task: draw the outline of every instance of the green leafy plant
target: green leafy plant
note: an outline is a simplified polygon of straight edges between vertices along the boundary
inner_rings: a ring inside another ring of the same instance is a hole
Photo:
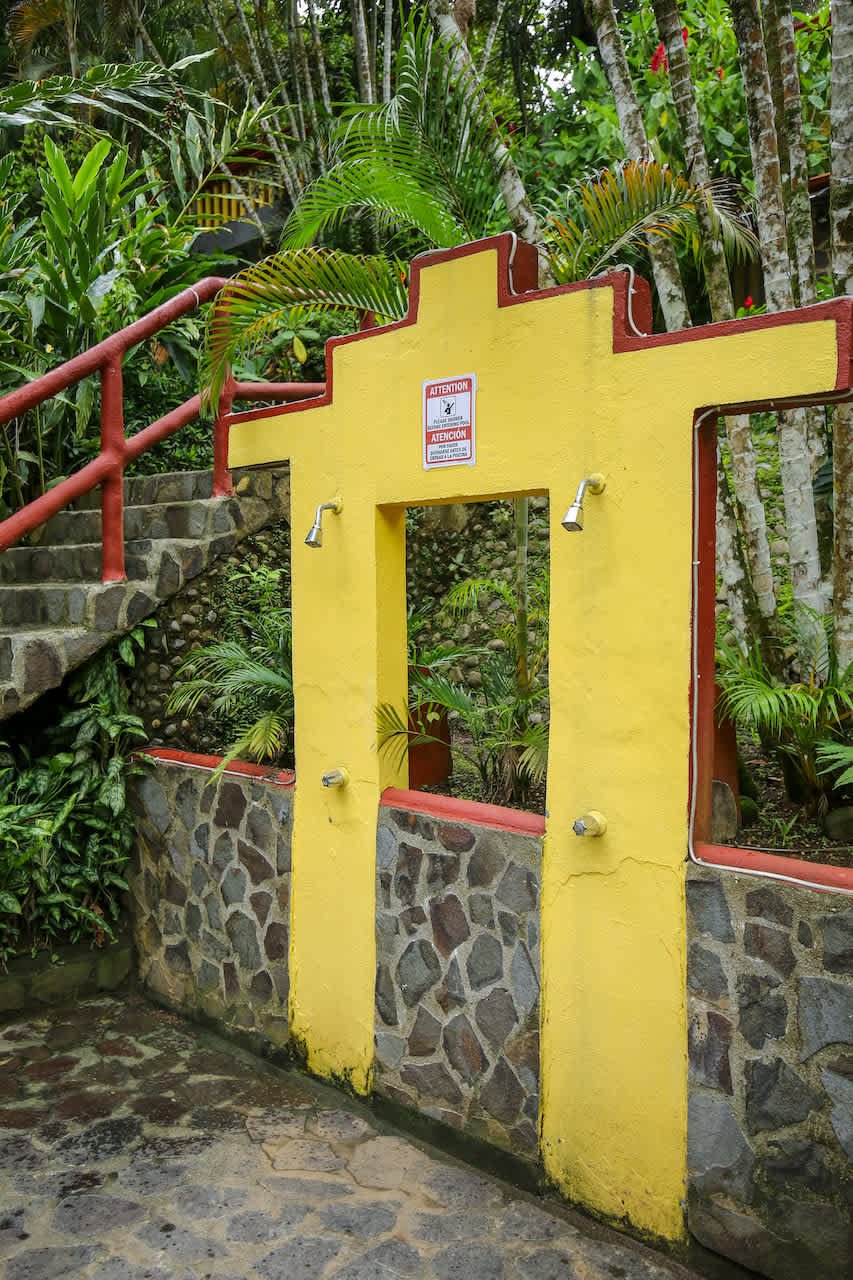
[[[28,743],[5,748],[0,757],[0,958],[4,961],[23,948],[40,949],[61,941],[91,940],[98,945],[114,935],[114,924],[120,914],[122,893],[127,889],[123,874],[132,846],[134,823],[126,804],[126,781],[143,767],[132,755],[134,742],[146,736],[141,721],[129,713],[121,675],[122,668],[133,665],[145,631],[140,626],[83,668],[71,684],[68,701],[54,726]]]
[[[816,753],[820,774],[825,775],[835,775],[833,779],[833,786],[839,789],[847,787],[853,787],[853,743],[844,743],[827,740],[818,742],[816,748]]]
[[[14,154],[0,161],[0,304],[3,308],[0,393],[39,376],[48,368],[81,352],[205,272],[204,260],[187,260],[185,252],[193,231],[174,225],[161,202],[161,189],[140,170],[129,169],[127,149],[115,150],[109,140],[101,139],[89,149],[73,172],[59,146],[48,136],[44,138],[44,164],[39,170],[40,216],[36,219],[22,217],[20,195],[3,195],[2,181],[13,172]],[[20,506],[93,452],[96,447],[94,420],[99,394],[98,379],[91,378],[0,429],[0,509]],[[133,351],[124,362],[128,401],[136,384],[143,388],[152,366],[148,347]],[[184,333],[188,350],[198,336],[191,318],[172,328],[166,339],[174,345]],[[133,423],[133,404],[129,403],[127,417]]]
[[[801,605],[791,606],[781,618],[780,643],[785,660],[782,665],[799,673],[799,678],[789,680],[771,671],[756,646],[744,652],[734,645],[717,642],[717,679],[721,689],[720,706],[723,713],[760,739],[766,748],[780,755],[790,796],[804,803],[811,812],[823,813],[830,806],[835,783],[826,765],[844,748],[847,752],[853,728],[853,664],[842,672],[835,656],[831,619]]]
[[[429,247],[451,247],[507,228],[506,214],[497,192],[493,113],[469,72],[456,65],[444,41],[434,38],[428,25],[413,16],[404,30],[397,62],[396,91],[389,103],[355,107],[344,116],[332,139],[331,165],[303,192],[286,224],[281,251],[238,274],[221,294],[215,314],[210,317],[201,366],[201,380],[215,404],[231,365],[284,325],[291,327],[318,311],[369,310],[381,321],[397,319],[406,312],[409,258]],[[543,227],[554,276],[562,281],[582,278],[631,250],[641,258],[648,235],[682,239],[695,233],[695,212],[700,201],[708,205],[730,248],[752,255],[757,241],[736,208],[730,186],[697,186],[659,164],[628,162],[569,185]],[[320,237],[335,237],[359,227],[362,216],[369,235],[381,235],[387,248],[380,254],[356,254],[333,248],[309,247]]]
[[[481,799],[501,804],[524,805],[546,776],[548,742],[548,692],[546,679],[549,579],[544,569],[530,580],[528,605],[521,614],[514,588],[501,579],[483,578],[465,580],[450,590],[445,603],[452,617],[470,617],[496,601],[504,619],[493,627],[493,637],[501,647],[457,646],[450,650],[437,650],[431,667],[422,665],[432,655],[421,655],[418,665],[410,666],[410,698],[406,712],[388,703],[377,708],[378,747],[399,765],[411,745],[441,740],[430,730],[443,712],[449,715],[454,745],[454,774],[467,777]],[[452,680],[445,670],[435,665],[478,653],[481,684],[474,689]],[[487,619],[496,616],[485,608]]]
[[[193,712],[203,704],[236,735],[219,766],[220,772],[232,760],[243,755],[257,761],[291,756],[294,709],[291,664],[291,611],[281,605],[280,571],[263,568],[256,570],[234,570],[231,581],[245,589],[246,605],[231,604],[231,623],[242,629],[242,639],[231,639],[194,650],[178,670],[178,681],[167,702],[167,710]]]
[[[97,134],[85,117],[100,113],[127,121],[153,135],[153,130],[145,121],[146,115],[160,116],[176,92],[176,75],[193,63],[210,58],[210,51],[188,56],[167,69],[146,62],[122,65],[104,64],[89,67],[80,77],[57,75],[34,81],[27,80],[0,86],[0,130],[40,123],[79,130],[85,128]]]

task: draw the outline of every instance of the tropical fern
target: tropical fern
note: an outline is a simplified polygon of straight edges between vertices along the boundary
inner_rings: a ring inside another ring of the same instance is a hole
[[[842,743],[825,740],[817,743],[816,748],[816,754],[819,770],[822,775],[831,774],[836,774],[833,780],[834,787],[839,788],[853,786],[853,743]]]
[[[825,810],[834,784],[828,776],[832,771],[818,766],[820,761],[829,759],[824,743],[842,744],[853,734],[853,664],[841,672],[836,658],[831,616],[823,616],[807,606],[798,605],[781,616],[780,646],[801,678],[789,682],[770,670],[756,645],[745,652],[719,641],[717,649],[717,680],[721,690],[719,709],[739,726],[750,731],[789,760],[812,807]]]
[[[257,761],[276,757],[289,746],[294,714],[293,686],[290,665],[290,618],[287,610],[275,610],[275,619],[265,618],[257,635],[247,643],[228,641],[204,647],[193,652],[178,670],[178,682],[167,702],[168,710],[194,712],[202,702],[208,702],[212,712],[227,719],[237,718],[237,735],[219,766],[220,771],[235,758],[246,755]]]
[[[731,182],[718,179],[704,187],[689,182],[685,177],[656,162],[627,161],[614,169],[603,169],[593,178],[569,186],[557,207],[552,208],[545,224],[545,235],[552,254],[552,270],[560,283],[593,277],[605,269],[608,263],[618,262],[627,250],[643,244],[650,238],[687,239],[696,233],[696,211],[700,204],[706,205],[731,257],[752,257],[757,251],[757,239],[738,208]]]

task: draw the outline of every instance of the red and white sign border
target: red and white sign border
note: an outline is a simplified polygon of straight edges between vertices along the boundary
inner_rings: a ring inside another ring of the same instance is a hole
[[[449,377],[426,379],[422,385],[422,421],[421,426],[422,448],[422,464],[425,471],[453,466],[473,466],[476,462],[476,411],[477,377],[475,373],[470,372]],[[427,439],[428,431],[427,406],[430,388],[455,385],[463,382],[470,382],[470,456],[438,462],[429,460]]]

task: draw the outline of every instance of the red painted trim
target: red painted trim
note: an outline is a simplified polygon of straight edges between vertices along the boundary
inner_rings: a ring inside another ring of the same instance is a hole
[[[135,755],[151,758],[161,763],[178,765],[212,772],[220,765],[223,758],[219,756],[197,754],[175,749],[152,747],[148,747],[135,751]],[[295,775],[292,770],[280,770],[247,762],[234,760],[222,772],[227,775],[249,777],[283,787],[294,787]]]
[[[696,855],[700,862],[729,870],[759,873],[803,882],[803,887],[815,887],[827,890],[840,890],[853,895],[853,868],[837,867],[824,864],[814,864],[780,854],[775,854],[729,846],[721,846],[699,842],[696,846]]]
[[[123,494],[124,448],[123,375],[121,353],[111,357],[101,369],[101,453],[114,460],[112,472],[102,485],[101,509],[102,513],[101,533],[102,539],[102,578],[104,582],[121,581],[126,578],[124,554],[124,498]]]
[[[380,803],[382,807],[406,810],[444,820],[466,825],[470,824],[539,837],[544,836],[546,823],[543,816],[525,811],[411,790],[386,788],[381,795]]]
[[[424,253],[411,261],[408,310],[405,317],[398,321],[330,339],[326,344],[326,389],[323,395],[305,404],[284,406],[276,409],[251,410],[231,416],[230,423],[250,421],[258,418],[303,411],[331,404],[333,400],[334,351],[353,342],[369,341],[379,336],[415,325],[418,319],[422,270],[441,263],[470,256],[492,248],[497,251],[497,301],[500,308],[515,300],[516,291],[535,289],[538,270],[538,255],[535,247],[509,234],[502,234],[450,249]]]
[[[265,382],[234,382],[233,387],[235,399],[270,399],[290,401],[299,401],[325,394],[326,383],[290,382],[279,383]]]
[[[853,354],[853,298],[838,298],[797,310],[724,321],[669,333],[651,334],[651,296],[647,281],[635,276],[633,304],[629,314],[629,274],[619,271],[598,278],[541,290],[535,289],[539,258],[534,247],[507,233],[449,249],[424,254],[412,261],[407,315],[401,321],[328,340],[326,347],[326,392],[308,403],[269,409],[252,410],[231,416],[231,424],[323,407],[333,402],[333,356],[336,349],[352,342],[366,341],[417,324],[422,272],[430,267],[492,249],[497,252],[497,306],[501,308],[592,289],[605,288],[613,289],[613,353],[618,353],[706,340],[717,337],[832,319],[837,323],[837,371],[834,385],[808,397],[726,404],[720,407],[727,412],[751,412],[773,405],[786,407],[825,402],[830,391],[850,389]],[[628,315],[632,313],[635,326],[648,332],[639,337],[631,328]]]
[[[695,720],[697,763],[695,779],[691,751],[691,784],[696,787],[693,841],[694,852],[698,861],[728,870],[782,878],[804,887],[853,893],[853,869],[810,863],[790,856],[710,843],[715,731],[716,496],[717,490],[716,443],[717,415],[712,414],[701,421],[696,433],[694,446],[698,451],[698,483],[693,502],[698,505],[697,586],[692,625],[696,630],[696,692],[691,691],[691,723]]]
[[[705,839],[710,835],[714,746],[716,597],[716,506],[717,484],[716,443],[716,415],[703,418],[694,432],[698,480],[697,491],[694,495],[694,517],[698,522],[697,547],[697,587],[693,618],[696,640],[696,684],[695,706],[691,688],[691,721],[695,720],[698,768],[693,778],[693,755],[691,751],[691,783],[696,789],[693,839]]]

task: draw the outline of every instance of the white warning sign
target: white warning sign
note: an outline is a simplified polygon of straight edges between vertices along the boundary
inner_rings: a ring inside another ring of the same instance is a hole
[[[476,374],[466,374],[458,377],[425,381],[423,385],[423,469],[455,465],[473,465],[475,461],[475,416]]]

